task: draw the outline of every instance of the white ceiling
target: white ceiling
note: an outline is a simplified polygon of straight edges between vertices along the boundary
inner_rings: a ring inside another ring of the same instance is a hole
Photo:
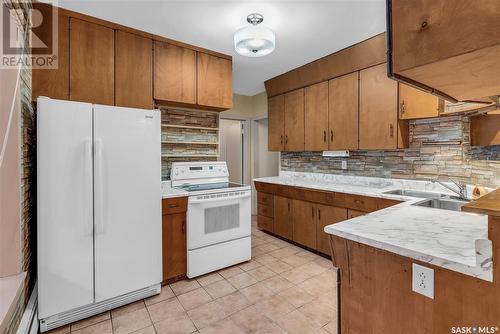
[[[58,0],[59,6],[159,35],[220,52],[233,55],[233,68],[234,92],[239,94],[253,95],[264,91],[264,81],[304,64],[385,31],[385,0],[275,1],[180,1],[159,0],[155,1],[93,0]],[[258,12],[264,15],[264,24],[276,32],[276,49],[272,54],[259,58],[246,58],[235,53],[233,46],[233,32],[246,25],[246,16],[253,12]]]

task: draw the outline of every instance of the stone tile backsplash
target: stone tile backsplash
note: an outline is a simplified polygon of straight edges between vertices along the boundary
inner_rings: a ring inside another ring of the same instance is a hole
[[[428,180],[437,178],[444,179],[449,176],[471,184],[479,184],[491,187],[500,187],[500,146],[478,147],[470,147],[470,122],[468,116],[448,116],[439,118],[416,120],[410,121],[410,148],[395,150],[362,150],[350,151],[350,158],[339,158],[323,157],[321,152],[281,152],[281,170],[290,171],[309,172],[395,178]],[[347,160],[347,169],[342,171],[341,164],[342,160]]]

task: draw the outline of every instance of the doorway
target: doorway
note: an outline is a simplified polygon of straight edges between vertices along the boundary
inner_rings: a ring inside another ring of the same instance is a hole
[[[222,119],[221,117],[219,125],[219,141],[220,151],[219,160],[226,161],[228,168],[230,182],[239,183],[244,183],[245,177],[245,133],[246,121],[234,119]]]
[[[279,176],[279,152],[270,152],[268,149],[268,118],[260,118],[252,120],[252,159],[253,163],[252,170],[252,178],[255,178],[271,176]],[[256,214],[257,210],[256,199],[256,190],[252,181],[252,213]]]

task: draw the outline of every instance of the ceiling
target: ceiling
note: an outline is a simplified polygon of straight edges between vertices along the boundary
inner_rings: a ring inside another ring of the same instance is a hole
[[[280,1],[194,1],[164,1],[88,0],[59,0],[58,5],[65,8],[159,35],[223,53],[233,55],[233,67],[234,93],[246,95],[254,95],[264,91],[264,81],[321,57],[385,31],[385,0]],[[264,24],[276,32],[276,49],[272,54],[259,58],[249,58],[238,55],[233,49],[233,33],[238,29],[247,25],[246,16],[254,11],[264,15]]]

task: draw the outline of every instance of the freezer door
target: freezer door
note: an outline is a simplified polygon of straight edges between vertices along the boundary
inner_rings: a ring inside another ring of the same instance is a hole
[[[161,172],[160,113],[157,111],[94,105],[94,158],[95,252],[95,298],[97,302],[137,290],[161,282],[162,265],[161,256]]]
[[[69,102],[40,97],[37,101],[37,233],[38,297],[39,318],[43,319],[62,312],[92,303],[94,299],[93,286],[93,238],[92,165],[92,105],[87,103]]]

